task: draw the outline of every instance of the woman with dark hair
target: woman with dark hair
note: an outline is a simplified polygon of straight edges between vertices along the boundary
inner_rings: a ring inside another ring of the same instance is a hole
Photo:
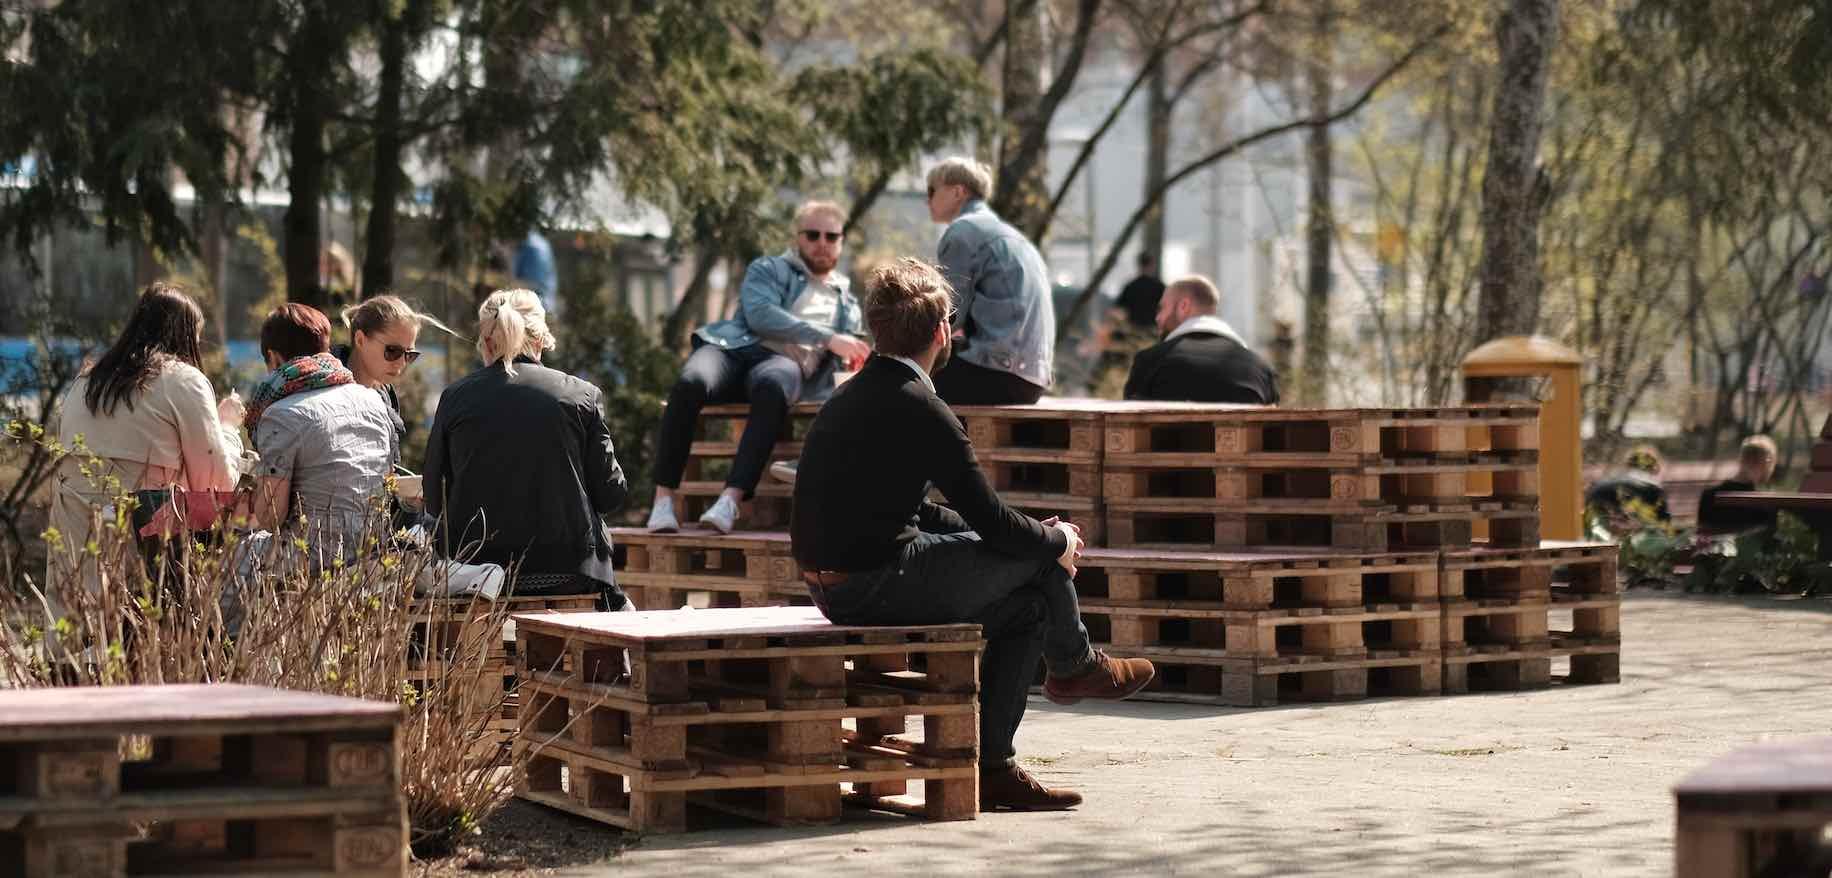
[[[115,493],[174,487],[191,491],[232,491],[241,474],[243,450],[238,425],[243,404],[233,395],[218,402],[208,379],[200,370],[200,349],[204,319],[200,307],[177,285],[156,281],[141,293],[121,335],[69,390],[55,435],[66,449],[81,450],[60,462],[52,501],[51,524],[61,535],[62,551],[52,550],[48,577],[53,584],[75,567],[75,559],[89,538],[94,511],[113,501]],[[100,461],[100,471],[83,474],[92,456]],[[117,480],[118,487],[110,489],[109,478]]]
[[[257,386],[245,420],[260,456],[254,511],[256,524],[270,531],[303,518],[309,541],[328,557],[352,557],[370,512],[370,499],[381,487],[399,453],[394,416],[383,396],[364,386],[329,352],[330,322],[321,311],[292,302],[271,312],[261,329],[261,348],[272,373]]]

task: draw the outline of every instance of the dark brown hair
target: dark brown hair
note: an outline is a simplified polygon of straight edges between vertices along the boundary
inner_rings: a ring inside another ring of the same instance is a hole
[[[92,414],[113,416],[118,405],[123,404],[132,412],[134,399],[170,359],[201,369],[200,339],[204,317],[201,309],[178,285],[165,282],[153,282],[142,291],[122,333],[90,370],[83,400]]]
[[[273,351],[285,360],[327,352],[330,344],[331,326],[329,319],[319,310],[300,303],[288,303],[275,309],[265,320],[261,329],[260,340],[262,352]]]
[[[894,356],[913,357],[928,349],[938,324],[947,319],[951,306],[953,292],[949,283],[933,265],[912,257],[902,257],[874,270],[867,279],[865,320],[879,352]]]

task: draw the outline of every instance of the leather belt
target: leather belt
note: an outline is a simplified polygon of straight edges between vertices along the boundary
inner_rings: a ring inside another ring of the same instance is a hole
[[[806,570],[801,573],[802,580],[810,585],[826,588],[838,586],[848,581],[850,577],[849,573],[841,571],[828,571]]]

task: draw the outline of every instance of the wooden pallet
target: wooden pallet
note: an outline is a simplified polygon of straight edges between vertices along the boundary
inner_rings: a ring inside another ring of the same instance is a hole
[[[807,602],[808,596],[790,552],[790,536],[784,531],[746,531],[725,535],[709,530],[686,530],[673,534],[656,534],[640,528],[612,528],[618,583],[639,609],[676,609],[689,603],[692,593],[707,593],[706,607],[770,606]]]
[[[1538,480],[1536,464],[1485,460],[1462,462],[1405,462],[1311,466],[1234,461],[1222,465],[1192,460],[1193,466],[1126,466],[1112,463],[1102,471],[1102,500],[1168,499],[1179,498],[1212,500],[1225,505],[1248,505],[1264,508],[1360,511],[1371,507],[1392,508],[1400,512],[1467,512],[1498,504],[1515,508],[1537,508]]]
[[[749,404],[710,404],[702,407],[696,428],[694,441],[689,450],[689,460],[711,460],[733,457],[750,412]],[[800,402],[791,406],[785,425],[788,433],[774,445],[771,460],[793,460],[799,458],[801,441],[819,410],[820,403]]]
[[[1046,399],[1029,406],[957,406],[952,408],[962,422],[979,458],[1013,463],[1022,462],[1098,465],[1102,458],[1101,433],[1103,416],[1110,404],[1090,399]]]
[[[510,597],[492,600],[474,597],[434,598],[417,601],[412,608],[410,642],[416,653],[410,658],[406,682],[417,687],[430,680],[443,680],[445,685],[466,689],[461,710],[489,711],[493,715],[488,724],[500,744],[511,742],[517,725],[518,702],[514,692],[514,642],[509,616],[519,613],[582,613],[599,611],[601,602],[596,594]]]
[[[1545,592],[1551,588],[1555,578],[1561,578],[1572,592],[1587,594],[1614,594],[1620,592],[1616,568],[1619,548],[1609,543],[1563,541],[1546,541],[1533,546],[1507,547],[1481,544],[1465,549],[1448,549],[1442,554],[1441,589],[1445,599],[1479,599]]]
[[[1139,606],[1168,602],[1214,610],[1273,610],[1363,608],[1385,609],[1438,601],[1439,560],[1436,552],[1362,553],[1327,550],[1204,552],[1127,549],[1090,549],[1078,563],[1077,590],[1084,600],[1105,600]]]
[[[280,873],[346,876],[401,876],[408,857],[406,815],[400,796],[399,706],[316,694],[223,684],[18,690],[0,693],[0,814],[0,863],[14,864],[28,878],[141,874]]]
[[[1357,700],[1368,697],[1438,695],[1441,690],[1442,659],[1436,650],[1387,651],[1361,658],[1328,659],[1308,657],[1302,661],[1218,658],[1167,647],[1109,647],[1114,656],[1149,658],[1158,670],[1151,684],[1134,699],[1247,707],[1274,706],[1282,703]]]
[[[1107,466],[1212,466],[1227,461],[1250,461],[1264,465],[1372,464],[1426,461],[1440,463],[1487,461],[1525,464],[1537,462],[1538,436],[1537,405],[1473,405],[1445,407],[1398,409],[1329,409],[1237,408],[1110,411],[1105,416],[1104,461]]]
[[[1676,878],[1755,878],[1759,876],[1825,874],[1832,855],[1824,839],[1826,827],[1832,822],[1832,739],[1818,737],[1765,742],[1738,749],[1685,776],[1674,788],[1676,804],[1675,867]]]
[[[1106,500],[1106,543],[1112,547],[1175,548],[1192,550],[1282,547],[1321,547],[1372,552],[1407,549],[1468,547],[1471,543],[1473,521],[1488,521],[1491,542],[1498,545],[1538,545],[1539,536],[1537,504],[1515,508],[1494,500],[1479,505],[1475,511],[1399,510],[1389,507],[1369,507],[1357,510],[1304,509],[1287,502],[1268,504],[1181,499]]]
[[[939,819],[970,819],[977,814],[978,657],[982,646],[977,626],[849,627],[831,625],[812,608],[770,608],[604,614],[518,621],[522,682],[531,699],[517,744],[530,756],[526,773],[516,781],[519,796],[595,820],[638,831],[666,832],[686,829],[688,802],[784,824],[829,822],[838,818],[842,800]],[[921,805],[904,798],[913,780],[925,786]],[[922,717],[922,739],[908,739],[909,717]]]
[[[1227,610],[1193,606],[1184,602],[1121,603],[1100,599],[1085,599],[1079,604],[1091,639],[1124,648],[1174,648],[1183,657],[1197,656],[1275,659],[1295,663],[1317,660],[1359,659],[1391,651],[1434,651],[1439,647],[1440,610],[1434,603],[1372,610],[1363,609]]]

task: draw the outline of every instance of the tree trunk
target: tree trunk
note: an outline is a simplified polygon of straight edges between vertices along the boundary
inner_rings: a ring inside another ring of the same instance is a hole
[[[290,51],[291,111],[289,186],[289,203],[283,223],[283,247],[288,301],[304,303],[323,310],[328,304],[328,294],[320,282],[320,262],[323,245],[321,229],[321,204],[327,180],[326,128],[330,102],[322,78],[332,63],[333,42],[323,9],[311,4]]]
[[[203,205],[200,241],[200,256],[211,295],[211,319],[206,322],[217,350],[226,350],[230,298],[226,283],[228,242],[227,208],[221,198],[211,198]]]
[[[1147,138],[1144,188],[1147,194],[1163,188],[1168,171],[1173,106],[1168,91],[1168,77],[1165,64],[1160,63],[1154,69],[1149,79],[1147,98]],[[1162,201],[1152,206],[1145,218],[1142,229],[1142,249],[1156,260],[1153,270],[1160,271],[1166,234]],[[1090,248],[1096,242],[1090,228]],[[1091,175],[1084,184],[1095,185]],[[1094,220],[1089,217],[1090,227]]]
[[[1483,238],[1477,344],[1502,336],[1533,333],[1538,324],[1541,295],[1538,226],[1548,193],[1536,163],[1550,55],[1558,36],[1558,0],[1509,0],[1497,23],[1496,37],[1500,52],[1500,80],[1493,107],[1487,168],[1483,184],[1481,218]]]
[[[694,273],[680,301],[669,315],[662,330],[662,344],[671,350],[684,351],[688,345],[688,333],[698,324],[709,289],[709,279],[712,271],[723,257],[722,253],[710,242],[703,240],[697,248],[698,260]],[[739,283],[741,278],[733,278],[727,283]]]
[[[404,176],[400,167],[402,107],[408,33],[417,3],[409,2],[397,15],[389,15],[388,4],[378,4],[381,19],[380,70],[374,140],[374,165],[362,279],[363,295],[372,296],[390,291],[394,284],[397,206],[404,186]]]
[[[1045,37],[1042,3],[1008,3],[1007,37],[1003,76],[1003,135],[1000,139],[998,164],[992,208],[1018,229],[1030,229],[1043,215],[1049,195],[1047,187],[1047,149],[1035,156],[1025,155],[1022,145],[1033,128],[1049,125],[1049,118],[1042,113],[1049,54]]]
[[[1306,236],[1306,276],[1302,365],[1299,375],[1298,400],[1306,405],[1327,406],[1330,332],[1331,261],[1333,237],[1332,202],[1332,149],[1329,117],[1333,98],[1333,10],[1329,1],[1318,3],[1313,22],[1312,58],[1307,66],[1307,82],[1313,122],[1306,130],[1306,153],[1308,184],[1308,216]]]

